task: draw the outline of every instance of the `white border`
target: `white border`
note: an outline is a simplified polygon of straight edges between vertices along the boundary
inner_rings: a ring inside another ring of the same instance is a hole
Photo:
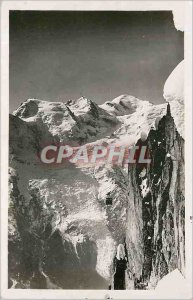
[[[192,1],[181,1],[6,1],[2,3],[1,12],[1,64],[2,68],[1,73],[1,146],[2,153],[1,158],[1,246],[1,294],[3,298],[10,299],[82,299],[86,298],[91,299],[103,299],[108,295],[114,299],[192,299],[192,228],[190,220],[190,215],[192,215],[192,167],[190,163],[192,156]],[[187,289],[179,294],[175,294],[175,286],[170,290],[157,293],[153,290],[146,291],[134,290],[119,291],[107,290],[31,290],[7,289],[7,256],[8,200],[8,136],[9,90],[9,10],[104,10],[124,10],[128,11],[153,10],[171,10],[182,5],[183,2],[186,8],[185,55],[185,135],[186,139],[185,148],[185,158],[186,164],[185,173],[186,181],[185,183],[186,189],[186,277]]]

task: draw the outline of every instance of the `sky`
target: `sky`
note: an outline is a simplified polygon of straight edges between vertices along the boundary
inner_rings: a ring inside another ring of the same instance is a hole
[[[99,104],[109,101],[122,94],[132,95],[143,100],[148,100],[156,104],[164,102],[163,95],[163,89],[165,81],[176,66],[184,57],[184,35],[182,31],[177,31],[174,25],[172,12],[167,11],[151,12],[135,12],[69,11],[10,11],[10,113],[28,98],[36,98],[49,101],[66,101],[70,99],[77,99],[83,95]]]

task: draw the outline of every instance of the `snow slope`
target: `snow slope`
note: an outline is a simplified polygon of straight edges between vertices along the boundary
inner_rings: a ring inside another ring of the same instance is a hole
[[[177,65],[177,66],[170,75],[166,81],[166,82],[164,86],[164,97],[166,101],[170,103],[171,113],[173,117],[178,130],[182,137],[184,138],[184,60]]]
[[[133,96],[129,95],[121,95],[110,101],[108,101],[101,105],[99,106],[102,108],[110,113],[110,114],[118,116],[125,115],[129,115],[135,112],[143,102],[149,103],[148,101],[143,101],[138,99]]]
[[[141,100],[129,95],[122,95],[110,101],[106,102],[100,106],[110,114],[115,115],[121,124],[115,132],[114,131],[113,137],[119,144],[126,143],[130,145],[134,144],[144,133],[147,135],[152,127],[155,128],[158,120],[166,113],[166,104],[154,105],[148,101]]]

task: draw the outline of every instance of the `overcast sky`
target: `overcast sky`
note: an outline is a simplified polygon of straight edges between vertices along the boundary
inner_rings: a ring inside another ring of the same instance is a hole
[[[176,65],[183,59],[184,54],[183,47],[184,37],[182,32],[176,30],[174,26],[172,12],[63,12],[11,11],[10,16],[10,112],[15,109],[24,101],[29,98],[37,98],[52,101],[65,101],[85,96],[98,103],[102,103],[123,94],[129,94],[144,100],[148,100],[154,103],[160,103],[165,102],[162,95],[165,81]]]

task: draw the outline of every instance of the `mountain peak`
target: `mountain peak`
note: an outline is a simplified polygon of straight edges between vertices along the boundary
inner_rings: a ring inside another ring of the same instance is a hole
[[[141,107],[141,105],[145,103],[149,105],[150,104],[148,101],[144,101],[137,98],[133,96],[125,94],[124,94],[117,97],[111,101],[107,101],[103,104],[99,106],[109,113],[116,116],[129,115],[134,113],[135,111]]]
[[[28,118],[33,116],[37,114],[38,113],[38,109],[39,103],[43,100],[40,100],[31,98],[29,99],[28,99],[22,103],[21,104],[13,113],[13,115],[17,116],[21,118]]]
[[[98,105],[89,99],[83,96],[75,100],[68,100],[66,104],[75,115],[81,115],[89,112],[89,111],[94,113],[96,114],[100,108],[99,107]]]
[[[38,117],[42,114],[49,114],[58,112],[69,112],[69,110],[66,105],[62,102],[53,102],[37,99],[31,98],[29,99],[28,99],[19,106],[19,108],[14,111],[13,114],[27,121],[34,121],[31,119]]]

